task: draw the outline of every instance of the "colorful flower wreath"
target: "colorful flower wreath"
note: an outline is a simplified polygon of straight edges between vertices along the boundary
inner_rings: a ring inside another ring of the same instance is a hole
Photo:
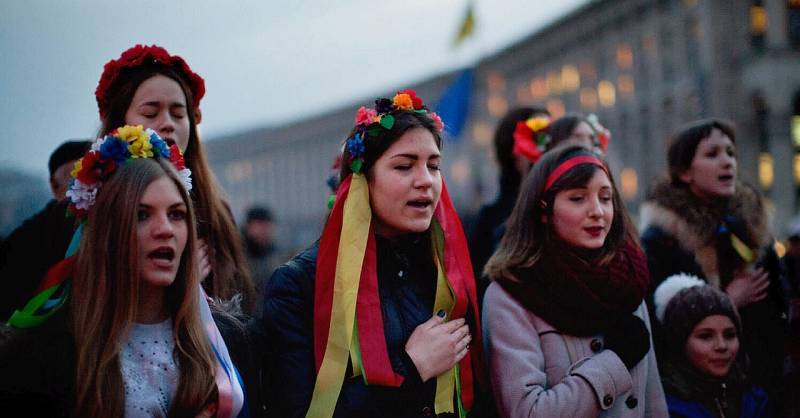
[[[355,120],[356,129],[354,135],[346,140],[345,146],[348,153],[350,168],[355,173],[359,173],[363,164],[363,155],[365,151],[365,139],[367,135],[373,137],[380,134],[382,130],[389,130],[393,128],[395,119],[392,113],[398,111],[410,111],[425,114],[432,119],[437,130],[441,132],[444,127],[442,120],[436,113],[428,110],[421,99],[417,96],[415,90],[408,89],[397,92],[393,99],[381,98],[376,99],[374,109],[363,106],[357,110]]]
[[[601,124],[600,125],[599,118],[594,114],[589,114],[586,119],[590,125],[594,132],[597,141],[596,145],[605,153],[607,150],[611,137],[610,131]]]
[[[513,154],[522,156],[534,164],[542,156],[551,140],[549,129],[551,121],[549,117],[543,116],[538,116],[517,123],[513,136],[514,139]]]
[[[171,55],[163,48],[155,45],[147,46],[138,44],[122,53],[118,59],[112,60],[105,64],[104,69],[95,92],[98,108],[101,118],[105,117],[109,105],[108,92],[110,88],[114,83],[123,69],[155,64],[173,68],[183,75],[192,91],[193,101],[193,108],[197,109],[201,100],[205,93],[204,79],[193,71],[182,57],[175,55]]]
[[[151,129],[144,129],[142,125],[132,126],[126,125],[95,141],[90,150],[79,160],[75,164],[71,174],[72,178],[69,189],[66,194],[70,201],[68,208],[69,213],[80,219],[84,219],[90,207],[94,204],[98,191],[118,167],[133,159],[159,157],[168,159],[175,167],[187,191],[191,190],[191,171],[186,167],[181,151],[175,143],[171,147]]]

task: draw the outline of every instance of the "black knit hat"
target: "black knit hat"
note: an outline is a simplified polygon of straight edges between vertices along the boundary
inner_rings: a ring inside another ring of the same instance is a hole
[[[657,318],[662,325],[667,342],[670,348],[682,352],[688,338],[695,326],[705,318],[714,315],[723,315],[731,319],[739,335],[741,331],[741,325],[738,313],[732,302],[725,293],[693,276],[681,274],[679,275],[671,276],[658,287],[654,296]]]

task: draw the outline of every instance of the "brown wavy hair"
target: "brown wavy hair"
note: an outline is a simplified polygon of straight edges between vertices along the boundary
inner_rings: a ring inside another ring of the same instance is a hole
[[[215,359],[199,316],[198,295],[199,273],[194,259],[197,235],[194,226],[195,216],[190,199],[177,174],[168,161],[159,159],[136,159],[119,168],[98,194],[96,202],[90,209],[80,245],[70,298],[70,324],[76,347],[76,399],[74,416],[122,416],[124,412],[124,386],[120,370],[120,350],[137,315],[140,286],[137,229],[137,215],[139,203],[149,184],[166,176],[176,185],[187,207],[188,236],[175,280],[166,290],[164,303],[173,320],[173,336],[176,344],[174,356],[179,368],[179,381],[176,394],[171,403],[170,416],[195,416],[208,402],[216,400],[217,394],[214,379]]]
[[[193,187],[191,194],[196,210],[199,236],[206,241],[210,252],[209,256],[212,266],[212,273],[202,284],[210,296],[228,300],[238,293],[242,295],[243,308],[247,313],[252,313],[257,302],[254,283],[244,253],[241,240],[230,209],[223,198],[223,194],[204,154],[197,129],[197,122],[200,115],[198,108],[188,112],[190,127],[189,141],[184,156],[188,168],[192,171]],[[100,128],[99,137],[125,124],[125,115],[139,86],[145,81],[156,75],[163,75],[177,82],[183,91],[187,103],[193,103],[192,91],[186,79],[173,68],[158,63],[123,69],[109,94],[108,110]]]

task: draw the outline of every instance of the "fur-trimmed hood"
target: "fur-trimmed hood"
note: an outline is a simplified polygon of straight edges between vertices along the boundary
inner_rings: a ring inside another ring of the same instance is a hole
[[[649,200],[642,205],[640,213],[640,230],[644,232],[648,227],[657,227],[675,238],[683,249],[695,255],[695,259],[702,269],[708,281],[719,287],[719,270],[716,246],[716,238],[721,218],[726,215],[740,221],[746,228],[736,235],[755,251],[757,260],[772,239],[768,225],[768,219],[761,196],[753,187],[743,183],[738,183],[735,195],[723,204],[716,206],[706,204],[699,199],[687,188],[673,185],[667,180],[663,180],[655,186]]]

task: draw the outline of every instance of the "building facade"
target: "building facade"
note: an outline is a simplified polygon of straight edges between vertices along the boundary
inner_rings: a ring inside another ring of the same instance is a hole
[[[784,224],[797,213],[800,202],[800,0],[595,0],[510,47],[484,59],[476,64],[469,123],[460,138],[445,143],[444,173],[458,210],[466,220],[497,192],[498,169],[493,157],[491,141],[495,124],[512,107],[527,105],[544,106],[556,117],[568,112],[595,113],[612,134],[608,157],[626,201],[635,215],[652,181],[666,172],[666,151],[669,135],[685,122],[711,116],[727,118],[736,123],[741,178],[760,186],[771,202],[777,235],[781,237]],[[275,209],[280,222],[291,226],[280,235],[291,235],[289,245],[299,246],[312,242],[320,233],[328,191],[325,184],[335,154],[351,127],[355,108],[372,100],[366,99],[357,103],[344,104],[339,110],[281,127],[259,130],[208,142],[213,167],[229,197],[233,212],[238,215],[251,203],[265,202]],[[429,79],[412,86],[430,103],[434,103],[457,73]]]

